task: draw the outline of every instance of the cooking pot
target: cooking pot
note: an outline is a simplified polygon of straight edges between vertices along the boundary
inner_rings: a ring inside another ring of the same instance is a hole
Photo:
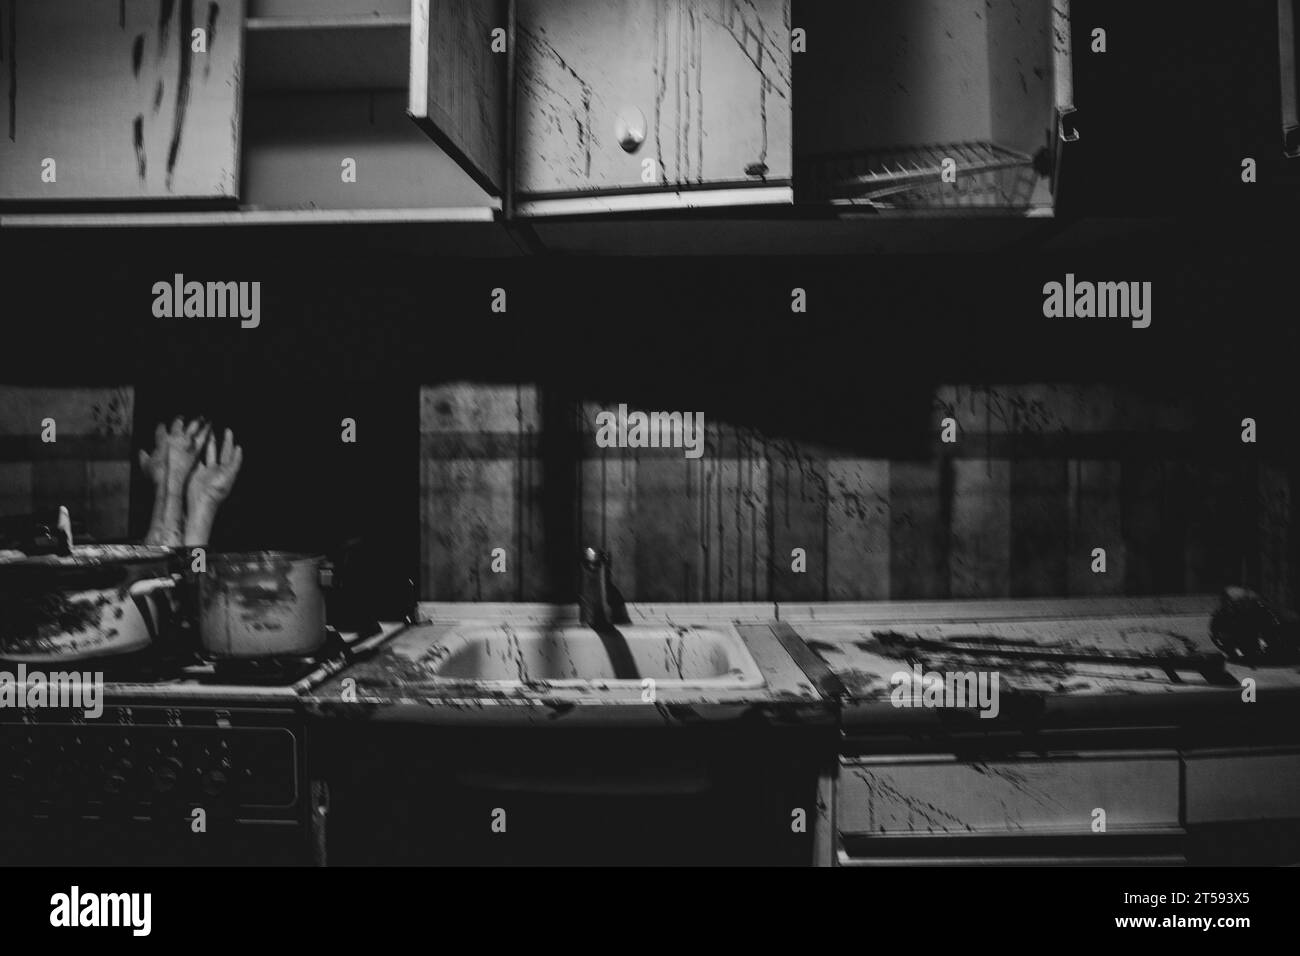
[[[274,551],[208,555],[206,571],[198,574],[198,634],[205,655],[215,658],[249,658],[308,655],[321,648],[326,638],[323,578],[327,574],[322,556]]]
[[[62,662],[127,654],[144,649],[165,633],[173,618],[171,593],[177,577],[173,573],[178,560],[169,549],[132,545],[92,545],[75,547],[69,555],[30,556],[8,552],[0,559],[0,659],[29,663]]]

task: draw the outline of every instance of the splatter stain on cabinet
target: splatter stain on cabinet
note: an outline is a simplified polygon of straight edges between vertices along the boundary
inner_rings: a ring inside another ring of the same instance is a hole
[[[236,199],[238,194],[239,148],[244,0],[126,0],[120,5],[94,0],[61,0],[57,3],[6,1],[0,12],[5,27],[3,68],[0,72],[0,103],[7,113],[7,133],[0,137],[0,199]]]
[[[789,183],[792,169],[790,24],[788,0],[635,0],[614,4],[598,0],[521,0],[517,8],[517,182],[520,193],[537,195],[630,189]],[[645,180],[646,160],[654,160],[652,181]]]

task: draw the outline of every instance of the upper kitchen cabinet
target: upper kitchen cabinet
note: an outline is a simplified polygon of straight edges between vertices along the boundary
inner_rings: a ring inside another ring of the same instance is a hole
[[[877,0],[849,5],[795,0],[793,26],[806,30],[807,52],[796,55],[796,188],[798,201],[821,202],[880,211],[961,211],[1040,215],[1052,213],[1063,144],[1077,137],[1071,123],[1073,93],[1068,0]]]
[[[514,174],[519,213],[526,215],[791,202],[792,168],[791,4],[784,0],[517,0]]]
[[[115,4],[102,0],[8,0],[0,10],[0,101],[8,124],[0,138],[0,200],[234,200],[239,193],[239,152],[244,0],[120,0]]]
[[[245,113],[243,204],[247,210],[323,220],[358,217],[407,221],[488,221],[500,203],[452,156],[422,132],[408,117],[408,85],[413,51],[413,22],[424,22],[419,13],[429,3],[409,0],[249,0],[247,86]]]

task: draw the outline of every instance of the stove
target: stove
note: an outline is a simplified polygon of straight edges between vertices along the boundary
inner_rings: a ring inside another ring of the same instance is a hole
[[[312,657],[243,661],[210,661],[186,652],[149,652],[120,658],[49,666],[47,670],[102,673],[102,713],[91,717],[80,707],[0,707],[0,863],[70,864],[309,864],[318,860],[317,817],[324,816],[323,800],[312,800],[313,786],[306,764],[306,726],[297,702],[300,695],[349,665],[355,654],[386,637],[382,634],[364,639],[331,631],[322,649]],[[20,673],[14,664],[0,663],[0,669],[12,675]],[[29,676],[46,665],[26,665]]]

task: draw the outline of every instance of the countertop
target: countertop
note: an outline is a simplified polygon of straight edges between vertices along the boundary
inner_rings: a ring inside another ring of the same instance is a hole
[[[1230,729],[1255,741],[1290,733],[1300,701],[1300,664],[1260,667],[1238,665],[1173,667],[1089,659],[1098,654],[1128,657],[1218,656],[1208,634],[1216,596],[1038,599],[850,604],[629,605],[632,624],[733,625],[763,673],[765,686],[750,689],[660,688],[653,703],[642,700],[639,687],[609,688],[529,684],[501,689],[431,680],[424,661],[434,642],[457,626],[474,623],[540,624],[576,618],[576,609],[534,604],[421,604],[421,623],[369,642],[368,654],[301,697],[310,714],[331,718],[482,726],[532,724],[549,726],[682,725],[723,721],[822,726],[840,724],[846,736],[1009,734],[1122,729],[1150,736],[1195,730],[1196,739],[1206,743]],[[895,673],[997,672],[1000,710],[995,719],[981,719],[975,709],[900,707],[891,699]],[[1255,702],[1244,700],[1243,684],[1253,679]]]
[[[986,735],[1006,731],[1095,727],[1170,730],[1211,725],[1267,725],[1283,714],[1290,725],[1300,703],[1300,664],[1253,666],[1224,663],[1221,668],[1113,662],[1113,657],[1218,657],[1210,636],[1210,617],[1219,600],[1215,596],[964,601],[781,606],[781,629],[795,634],[826,666],[815,678],[827,695],[838,700],[845,733],[886,733],[925,726]],[[1001,707],[997,718],[981,719],[974,709],[959,713],[939,708],[898,707],[891,699],[899,672],[918,673],[997,672]],[[1246,680],[1254,681],[1254,703],[1243,699]]]
[[[770,605],[629,605],[630,623],[699,626],[733,625],[763,674],[764,686],[737,689],[658,686],[652,701],[643,700],[641,687],[574,686],[533,683],[498,689],[431,679],[428,653],[437,641],[460,625],[491,622],[519,626],[577,622],[576,608],[534,604],[421,604],[420,622],[362,649],[362,658],[302,697],[309,714],[326,718],[481,726],[531,724],[550,726],[677,725],[739,721],[767,725],[832,727],[835,710],[794,659],[808,652],[774,629]]]

